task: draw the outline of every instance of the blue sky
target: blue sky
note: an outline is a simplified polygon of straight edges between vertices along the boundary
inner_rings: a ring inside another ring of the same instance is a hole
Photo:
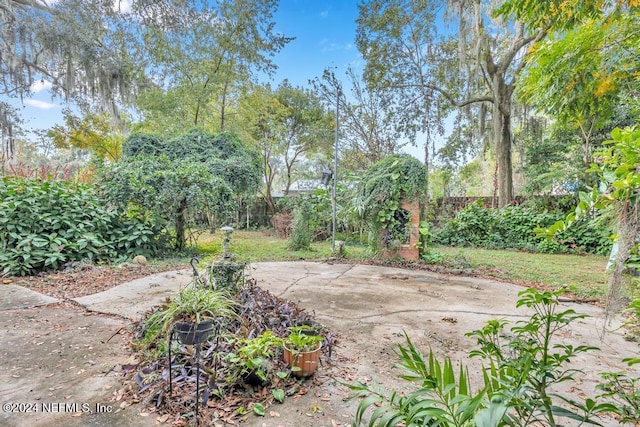
[[[275,18],[277,31],[295,39],[288,44],[273,59],[279,68],[271,81],[275,86],[286,78],[295,86],[307,86],[309,80],[321,76],[324,69],[328,67],[336,67],[336,75],[343,75],[348,66],[358,67],[362,62],[354,43],[356,26],[355,22],[358,12],[356,0],[281,0]],[[62,112],[64,108],[59,99],[51,99],[47,84],[38,84],[33,88],[35,93],[33,97],[24,100],[23,104],[13,103],[22,110],[22,116],[25,121],[25,129],[34,128],[46,129],[62,121]]]
[[[273,59],[278,68],[271,81],[275,87],[286,78],[295,86],[308,86],[308,81],[321,76],[325,69],[331,67],[339,78],[344,76],[348,66],[358,70],[364,65],[361,57],[355,45],[356,20],[358,15],[357,0],[280,0],[280,5],[275,16],[276,30],[287,36],[295,38],[282,49]],[[22,115],[25,121],[25,129],[47,129],[62,121],[62,106],[59,100],[52,100],[46,85],[36,85],[34,97],[26,99],[22,108]],[[408,147],[406,151],[420,159],[424,158],[421,147]]]
[[[363,64],[355,45],[356,19],[358,15],[357,1],[353,0],[281,0],[276,17],[276,30],[290,37],[296,37],[273,59],[279,67],[274,81],[278,83],[287,77],[294,85],[305,86],[309,80],[322,75],[323,70],[329,67],[336,67],[336,74],[341,77],[349,66],[357,68]]]

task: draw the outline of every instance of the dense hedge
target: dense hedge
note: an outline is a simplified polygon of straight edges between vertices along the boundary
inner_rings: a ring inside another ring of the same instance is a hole
[[[612,232],[607,226],[597,219],[584,219],[575,223],[552,241],[537,236],[534,230],[540,227],[549,227],[557,221],[565,218],[566,214],[560,211],[539,210],[524,206],[510,206],[500,209],[485,208],[480,201],[468,205],[456,214],[455,218],[445,222],[433,232],[433,243],[452,246],[477,247],[496,249],[507,248],[549,253],[583,252],[598,254],[608,254],[611,248],[610,236]]]
[[[107,261],[139,254],[153,257],[162,249],[166,242],[159,229],[153,226],[150,221],[132,212],[124,213],[108,208],[105,203],[91,187],[64,181],[46,181],[3,178],[0,182],[0,269],[5,273],[15,275],[26,275],[49,269],[57,269],[71,261],[89,260],[94,262]]]

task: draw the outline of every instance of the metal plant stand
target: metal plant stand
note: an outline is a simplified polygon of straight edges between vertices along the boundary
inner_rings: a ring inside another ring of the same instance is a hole
[[[196,370],[196,380],[195,403],[195,415],[196,423],[198,423],[198,418],[200,402],[200,394],[199,390],[200,382],[200,357],[201,343],[206,340],[211,333],[210,333],[201,339],[193,344],[195,348],[194,363]],[[168,350],[169,372],[169,397],[172,397],[173,390],[172,385],[173,381],[172,368],[172,362],[171,345],[173,341],[182,342],[173,329],[169,336]]]

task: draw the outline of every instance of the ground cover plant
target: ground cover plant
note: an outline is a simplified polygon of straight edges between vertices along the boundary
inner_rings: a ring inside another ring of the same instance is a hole
[[[175,304],[171,302],[164,306],[153,308],[137,327],[135,347],[143,361],[136,366],[130,366],[127,370],[128,379],[126,388],[146,405],[153,406],[158,414],[164,414],[180,426],[196,420],[203,425],[210,425],[215,422],[239,423],[250,411],[261,416],[273,404],[283,402],[287,397],[308,391],[303,379],[292,376],[294,370],[285,364],[282,353],[284,343],[289,341],[288,337],[303,328],[310,328],[316,335],[321,336],[325,363],[330,362],[331,346],[336,342],[336,335],[316,322],[312,315],[291,302],[277,297],[259,287],[252,278],[239,286],[233,298],[235,309],[233,315],[218,318],[215,333],[205,341],[197,353],[194,346],[181,345],[177,340],[169,340],[170,330],[158,327],[157,319],[166,319],[165,315]],[[169,354],[171,354],[172,378],[172,395],[168,393],[169,367]],[[195,391],[199,383],[201,393],[196,403]],[[204,288],[202,292],[215,292]]]

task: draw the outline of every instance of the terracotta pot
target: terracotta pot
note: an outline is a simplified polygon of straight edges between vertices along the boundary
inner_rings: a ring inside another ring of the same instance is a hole
[[[292,372],[294,376],[301,377],[311,376],[316,370],[319,364],[320,352],[322,344],[320,341],[316,350],[308,352],[292,352],[285,343],[284,348],[284,359],[287,364],[292,367],[296,367],[301,368],[298,370],[293,370]]]
[[[187,345],[192,345],[204,342],[214,330],[214,321],[211,319],[197,323],[193,322],[176,322],[173,327],[173,329],[181,343]]]

